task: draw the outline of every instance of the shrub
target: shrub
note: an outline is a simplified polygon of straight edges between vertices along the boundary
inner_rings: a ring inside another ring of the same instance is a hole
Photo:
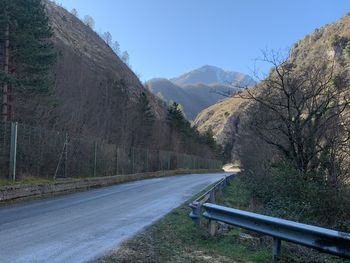
[[[334,228],[345,231],[350,231],[350,204],[347,189],[336,189],[325,182],[310,180],[313,176],[303,174],[287,163],[276,163],[269,168],[264,174],[256,175],[252,172],[244,174],[243,178],[246,186],[255,200],[263,205],[263,211],[259,211],[270,215],[311,224],[321,225],[319,226]]]

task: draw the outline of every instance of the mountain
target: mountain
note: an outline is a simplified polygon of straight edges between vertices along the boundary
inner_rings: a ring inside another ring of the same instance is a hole
[[[295,43],[287,59],[288,62],[291,62],[298,67],[310,65],[326,59],[330,61],[335,61],[334,65],[330,63],[334,70],[335,78],[340,69],[345,70],[350,77],[350,13],[339,21],[315,30],[312,34],[306,36],[301,40]],[[194,123],[202,133],[210,129],[214,132],[214,136],[221,145],[231,148],[233,158],[235,158],[235,152],[239,146],[234,144],[239,135],[243,132],[241,128],[248,118],[254,117],[247,115],[247,109],[255,102],[239,99],[241,98],[229,98],[229,99],[215,104],[199,113]],[[260,92],[264,91],[264,85],[261,83],[252,88],[255,92]]]
[[[96,140],[126,148],[135,147],[178,152],[214,158],[214,152],[210,146],[194,138],[186,138],[180,130],[170,125],[167,119],[167,109],[164,103],[143,86],[136,75],[90,27],[86,25],[78,18],[60,6],[51,1],[43,0],[48,20],[53,32],[53,37],[49,40],[58,54],[56,63],[50,69],[50,75],[53,83],[51,92],[42,94],[25,90],[15,89],[11,95],[12,120],[35,127],[41,127],[42,131],[51,130],[68,132],[72,137],[93,143]],[[4,59],[0,51],[0,62]],[[86,149],[87,153],[92,149]]]
[[[186,117],[191,120],[195,118],[197,112],[198,112],[202,109],[197,103],[193,103],[193,99],[185,90],[166,79],[157,78],[159,79],[153,79],[147,82],[147,86],[150,91],[155,95],[159,97],[160,99],[168,104],[172,101],[181,104],[184,108]]]
[[[202,84],[213,85],[211,84],[233,85],[250,86],[256,83],[250,76],[245,74],[237,72],[230,71],[226,71],[218,67],[206,65],[194,70],[193,70],[178,77],[169,80],[179,86]]]
[[[182,105],[186,116],[190,120],[194,120],[200,111],[216,103],[217,102],[227,98],[226,94],[232,94],[238,91],[236,85],[244,86],[246,85],[250,86],[255,84],[254,80],[247,75],[241,73],[225,71],[217,67],[211,66],[205,66],[182,75],[177,78],[173,78],[169,80],[160,78],[151,79],[151,80],[147,82],[147,86],[150,91],[167,103],[174,101]]]

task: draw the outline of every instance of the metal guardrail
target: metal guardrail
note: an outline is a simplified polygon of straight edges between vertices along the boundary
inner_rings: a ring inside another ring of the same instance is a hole
[[[215,203],[216,198],[217,194],[222,194],[223,189],[230,184],[231,181],[236,174],[233,174],[226,176],[219,181],[217,183],[191,203],[189,205],[192,210],[192,212],[188,215],[195,221],[196,225],[200,225],[201,221],[201,209],[204,203],[208,202]]]
[[[190,216],[198,226],[201,224],[201,209],[205,209],[203,216],[209,220],[208,230],[211,236],[215,235],[217,228],[216,222],[221,222],[273,237],[272,258],[273,263],[277,259],[281,252],[281,240],[286,241],[312,248],[327,253],[350,259],[350,233],[347,233],[319,227],[296,222],[274,217],[267,216],[214,204],[215,202],[217,193],[222,193],[222,191],[230,182],[235,174],[233,174],[222,179],[206,192],[190,204],[192,210]]]
[[[208,203],[206,203],[202,206],[206,209],[203,216],[211,221],[217,221],[240,227],[252,231],[267,235],[273,237],[273,261],[280,255],[281,245],[281,240],[290,242],[308,247],[331,254],[350,259],[350,233],[347,233],[319,227],[300,223],[283,219],[258,214]]]

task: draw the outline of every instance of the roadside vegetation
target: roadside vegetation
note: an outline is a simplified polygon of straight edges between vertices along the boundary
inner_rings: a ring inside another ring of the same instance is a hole
[[[218,236],[210,237],[207,230],[207,221],[203,219],[201,228],[196,227],[189,217],[190,208],[188,208],[188,203],[186,203],[173,211],[154,225],[150,227],[145,231],[134,238],[126,242],[118,249],[105,258],[99,260],[99,263],[153,262],[188,262],[192,263],[207,262],[270,262],[271,258],[272,242],[271,238],[265,237],[239,228],[223,226],[219,228]],[[247,184],[243,175],[234,179],[231,186],[225,189],[223,196],[219,198],[218,202],[223,205],[257,212],[266,212],[262,205],[254,200],[250,189]],[[282,249],[282,256],[279,262],[349,262],[338,258],[326,255],[313,250],[288,243],[283,242]]]

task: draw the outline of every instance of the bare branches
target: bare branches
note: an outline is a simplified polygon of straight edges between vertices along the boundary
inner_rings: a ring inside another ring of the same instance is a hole
[[[318,57],[305,65],[295,65],[291,59],[280,58],[280,52],[263,53],[263,61],[269,63],[272,67],[271,74],[256,87],[252,89],[242,88],[242,92],[235,94],[235,96],[253,101],[250,118],[249,127],[261,140],[277,149],[282,155],[293,163],[297,169],[305,173],[312,172],[321,167],[325,157],[330,158],[336,162],[344,159],[339,152],[345,148],[349,149],[349,131],[350,123],[349,118],[344,118],[344,114],[349,114],[350,100],[349,94],[350,82],[346,75],[341,73],[341,69],[336,68],[335,62],[327,59]],[[331,174],[332,170],[327,172]]]

